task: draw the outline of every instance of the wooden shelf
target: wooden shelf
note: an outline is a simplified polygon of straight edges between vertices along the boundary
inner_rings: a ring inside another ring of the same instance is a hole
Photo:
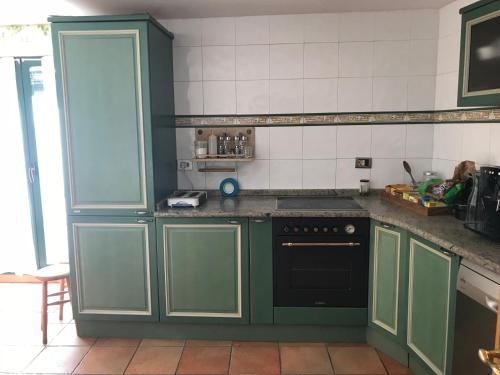
[[[196,158],[192,159],[193,162],[200,163],[210,163],[239,162],[250,162],[255,160],[255,158],[212,158],[206,157],[208,158]]]

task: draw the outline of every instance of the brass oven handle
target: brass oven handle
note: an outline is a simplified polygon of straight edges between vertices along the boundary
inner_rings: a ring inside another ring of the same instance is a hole
[[[281,246],[288,247],[353,247],[360,246],[362,245],[358,242],[304,242],[296,243],[292,242],[284,242]]]
[[[496,363],[495,364],[495,359],[500,358],[500,351],[499,349],[490,351],[483,349],[479,349],[478,354],[481,361],[489,366],[495,375],[500,375],[500,364]]]

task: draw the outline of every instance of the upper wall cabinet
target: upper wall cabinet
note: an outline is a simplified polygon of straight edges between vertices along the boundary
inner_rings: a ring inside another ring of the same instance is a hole
[[[51,17],[55,61],[65,157],[67,203],[70,214],[110,214],[127,215],[148,214],[153,211],[155,203],[176,187],[174,112],[172,81],[172,35],[147,15],[122,17]]]
[[[460,60],[458,96],[457,106],[461,107],[472,106],[500,106],[500,1],[500,0],[481,0],[460,10],[462,17]]]

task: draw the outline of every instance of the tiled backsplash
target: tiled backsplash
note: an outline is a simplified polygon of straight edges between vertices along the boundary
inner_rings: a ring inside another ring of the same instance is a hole
[[[415,110],[428,110],[434,107],[438,28],[438,10],[414,10],[382,12],[292,15],[247,17],[161,20],[174,34],[174,78],[176,115],[297,113]]]
[[[193,171],[179,172],[179,189],[216,189],[224,177],[237,177],[242,189],[332,189],[359,188],[359,179],[370,178],[373,187],[379,188],[390,182],[400,182],[408,179],[403,173],[402,160],[408,160],[415,171],[415,175],[420,176],[424,170],[430,169],[432,165],[433,141],[434,125],[380,125],[265,127],[256,128],[256,161],[236,164],[237,173],[202,173],[196,171],[196,163]],[[194,128],[177,128],[178,159],[191,159],[193,155]],[[354,160],[355,156],[368,156],[373,158],[373,169],[354,169]]]
[[[474,0],[458,0],[438,10],[297,15],[173,20],[161,21],[174,32],[174,62],[176,115],[213,115],[381,111],[431,110],[456,108],[460,29],[459,9]],[[256,158],[255,162],[238,164],[236,173],[200,173],[196,171],[179,172],[179,188],[216,189],[224,177],[236,177],[243,189],[322,188],[358,188],[360,178],[370,178],[372,187],[381,188],[386,184],[409,181],[402,167],[402,160],[408,160],[418,178],[424,170],[433,168],[445,177],[450,177],[456,164],[463,159],[475,160],[479,165],[500,163],[500,124],[463,124],[306,126],[256,128]],[[177,133],[178,159],[191,159],[193,155],[194,128],[178,128]],[[355,156],[372,156],[373,169],[354,169]]]
[[[461,17],[459,13],[459,9],[476,1],[477,0],[457,0],[449,4],[439,10],[439,30],[436,85],[435,109],[447,109],[456,108],[457,104],[458,78],[460,47]]]
[[[451,176],[454,168],[459,161],[466,160],[474,160],[478,166],[485,165],[500,165],[500,124],[442,124],[434,126],[434,147],[432,169],[443,175]]]

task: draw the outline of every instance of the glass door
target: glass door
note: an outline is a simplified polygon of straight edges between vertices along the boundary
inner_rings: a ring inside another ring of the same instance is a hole
[[[0,137],[0,165],[4,178],[0,188],[6,207],[6,214],[0,216],[0,273],[11,272],[19,274],[26,273],[45,265],[67,261],[67,237],[62,162],[61,142],[54,84],[54,74],[50,59],[40,58],[1,58],[0,63],[0,72],[3,84],[0,88],[0,99],[2,103]]]
[[[0,217],[0,274],[8,272],[23,273],[28,272],[36,268],[37,263],[36,238],[36,227],[31,210],[31,189],[28,183],[29,175],[29,158],[25,152],[28,148],[26,142],[26,132],[20,117],[16,78],[16,66],[13,58],[0,58],[0,75],[2,83],[0,87],[0,99],[2,104],[0,114],[0,169],[3,177],[0,186],[0,193],[3,199],[4,212]]]

